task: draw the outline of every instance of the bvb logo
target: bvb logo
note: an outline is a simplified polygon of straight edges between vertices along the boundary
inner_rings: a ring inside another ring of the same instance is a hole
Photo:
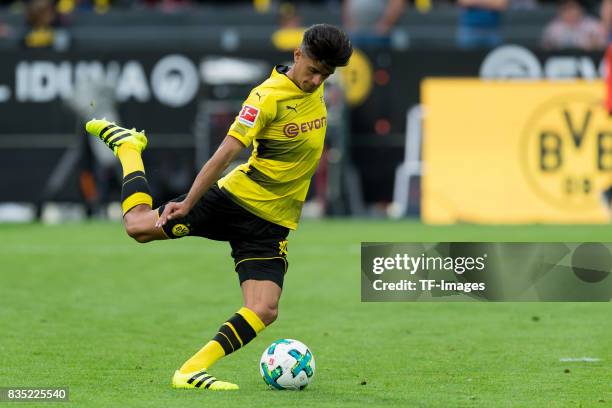
[[[600,192],[609,186],[612,170],[612,123],[609,119],[601,100],[594,96],[585,93],[561,96],[553,99],[539,107],[529,119],[522,135],[520,154],[520,159],[524,175],[533,191],[551,205],[564,210],[589,210],[597,208]]]
[[[178,237],[182,237],[188,234],[189,234],[190,230],[187,225],[181,224],[177,224],[172,228],[172,232],[174,236]]]
[[[338,70],[340,74],[340,80],[345,92],[347,103],[351,106],[358,106],[364,102],[371,92],[372,84],[372,66],[367,56],[363,52],[355,48],[347,66]]]

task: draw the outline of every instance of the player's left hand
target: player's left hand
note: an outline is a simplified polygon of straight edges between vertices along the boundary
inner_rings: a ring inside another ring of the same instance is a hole
[[[184,201],[179,202],[170,202],[165,206],[164,210],[157,221],[155,225],[158,228],[164,226],[169,220],[183,217],[187,215],[190,210],[190,206]]]

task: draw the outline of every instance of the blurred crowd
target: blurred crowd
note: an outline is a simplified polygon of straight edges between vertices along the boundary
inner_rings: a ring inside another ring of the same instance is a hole
[[[362,46],[384,47],[389,45],[392,31],[405,11],[419,13],[435,12],[436,8],[457,7],[456,46],[466,49],[494,47],[503,42],[504,14],[511,10],[535,10],[540,7],[556,8],[556,16],[542,29],[541,46],[547,49],[604,49],[612,38],[612,0],[571,0],[549,1],[525,0],[304,0],[293,1],[271,0],[50,0],[0,0],[0,38],[10,35],[10,27],[2,22],[2,12],[23,14],[28,31],[23,35],[23,46],[35,48],[46,47],[62,48],[56,43],[68,44],[67,31],[62,27],[68,27],[77,12],[107,13],[111,10],[152,9],[170,13],[204,5],[253,7],[258,12],[275,12],[279,14],[279,27],[291,34],[292,38],[298,38],[302,28],[298,10],[301,5],[317,5],[341,9],[343,23],[357,45]],[[285,41],[279,37],[282,44],[292,44],[294,41]]]
[[[557,10],[556,15],[542,30],[541,43],[542,47],[548,49],[579,49],[588,50],[605,48],[612,37],[612,0],[592,1],[568,0],[549,2],[548,7],[555,6]],[[503,42],[503,34],[504,14],[509,10],[534,10],[546,4],[535,0],[458,0],[451,4],[459,9],[456,37],[458,47],[466,49],[495,47]],[[379,1],[361,0],[344,0],[343,5],[343,20],[347,29],[352,32],[356,41],[360,42],[364,37],[370,40],[377,40],[382,46],[389,38],[389,33],[403,11],[410,6],[421,12],[429,12],[434,6],[442,3],[428,0],[416,0],[409,2],[402,0],[383,0]]]

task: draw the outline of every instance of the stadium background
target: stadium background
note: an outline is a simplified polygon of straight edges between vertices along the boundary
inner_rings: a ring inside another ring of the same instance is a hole
[[[234,377],[245,390],[233,403],[249,406],[254,401],[322,406],[339,399],[346,405],[461,406],[605,406],[610,403],[610,312],[608,304],[381,305],[359,304],[359,241],[611,241],[606,210],[599,197],[612,180],[606,144],[585,143],[587,160],[574,151],[564,152],[564,163],[581,162],[571,175],[592,177],[587,189],[581,188],[583,203],[558,210],[559,203],[572,203],[571,190],[559,177],[541,178],[537,187],[557,190],[556,203],[544,197],[518,222],[503,217],[521,201],[539,200],[528,179],[494,171],[491,160],[518,167],[530,157],[505,153],[522,140],[527,117],[511,118],[503,140],[488,150],[475,148],[491,134],[479,134],[479,123],[500,109],[536,99],[528,89],[525,98],[504,101],[504,92],[474,108],[464,123],[428,118],[422,92],[424,78],[469,78],[491,83],[587,87],[588,105],[568,108],[575,126],[558,134],[568,144],[591,108],[598,128],[579,135],[591,141],[607,129],[604,45],[589,49],[541,47],[544,27],[558,16],[557,2],[511,1],[498,30],[501,42],[469,49],[457,42],[462,10],[455,2],[417,0],[403,11],[386,36],[354,35],[359,56],[327,86],[329,118],[328,148],[313,182],[305,219],[291,241],[291,273],[281,307],[281,318],[255,345],[219,365],[219,376]],[[144,156],[155,199],[162,201],[187,190],[195,174],[224,135],[248,89],[267,76],[273,64],[287,62],[301,27],[322,22],[343,25],[342,1],[143,1],[61,1],[50,5],[56,12],[53,23],[34,34],[27,17],[36,6],[47,11],[48,3],[0,1],[0,219],[2,274],[0,321],[7,333],[0,345],[5,360],[0,386],[70,385],[73,400],[84,406],[112,406],[121,401],[131,406],[202,404],[201,397],[212,403],[231,404],[227,397],[174,394],[167,387],[169,374],[239,302],[227,250],[222,244],[190,240],[139,247],[122,234],[116,212],[119,195],[116,163],[86,139],[81,124],[91,116],[106,113],[128,126],[146,129],[151,144]],[[314,349],[319,371],[312,392],[298,396],[266,394],[254,368],[261,348],[278,337],[297,337]],[[421,175],[428,177],[427,159],[423,163],[420,145],[436,164],[429,187],[466,191],[450,216],[435,207],[428,214],[424,206],[438,203],[421,189]],[[598,1],[581,4],[607,31]],[[554,130],[567,125],[561,113],[545,125]],[[593,356],[600,361],[565,363],[560,358]],[[217,278],[200,291],[191,287],[204,276]],[[479,217],[481,203],[492,203],[493,217]],[[477,176],[457,179],[460,167],[473,169]],[[527,191],[523,197],[508,188],[517,180]],[[440,98],[452,109],[463,101]],[[433,124],[438,134],[428,141],[427,131]],[[376,355],[362,358],[364,348]],[[563,99],[560,110],[572,101]],[[478,208],[475,216],[465,209]]]
[[[57,13],[47,41],[36,47],[26,42],[38,29],[27,24],[28,7],[17,2],[0,10],[4,36],[0,38],[3,62],[0,68],[0,103],[2,108],[1,151],[2,170],[14,174],[1,180],[0,202],[36,203],[39,216],[46,203],[86,203],[89,214],[104,216],[106,203],[119,200],[117,176],[110,174],[109,158],[82,140],[81,123],[92,115],[110,113],[124,124],[147,129],[151,142],[144,161],[160,165],[148,167],[154,194],[160,203],[188,188],[192,177],[220,141],[248,89],[263,79],[273,64],[287,61],[302,27],[318,22],[344,23],[339,2],[302,2],[295,7],[271,2],[262,12],[248,2],[234,2],[230,5],[177,2],[173,9],[143,3],[114,5],[102,13],[87,9],[86,1],[68,14]],[[601,81],[603,50],[544,50],[539,46],[544,25],[556,17],[554,5],[541,5],[534,9],[507,9],[500,29],[504,42],[493,48],[462,49],[455,42],[460,11],[451,4],[442,3],[425,12],[411,6],[399,17],[382,46],[364,36],[355,39],[359,54],[336,82],[344,92],[327,92],[332,115],[327,151],[313,189],[314,214],[374,216],[420,215],[419,169],[411,173],[410,191],[405,191],[400,165],[419,159],[418,146],[406,148],[408,111],[421,103],[420,81],[428,77],[466,77],[550,79],[582,78]],[[507,50],[509,43],[522,49]],[[474,179],[470,183],[490,183]],[[26,153],[32,160],[20,159]],[[462,139],[460,129],[455,138]]]

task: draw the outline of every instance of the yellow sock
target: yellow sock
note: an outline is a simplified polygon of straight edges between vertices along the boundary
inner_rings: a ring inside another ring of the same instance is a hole
[[[182,365],[179,371],[184,374],[189,373],[208,368],[225,355],[223,348],[218,342],[211,340],[192,357]]]
[[[245,307],[243,307],[221,326],[216,336],[193,356],[183,364],[179,371],[183,374],[201,370],[208,369],[221,358],[237,350],[249,342],[260,332],[265,328],[265,324],[261,320],[253,311]]]
[[[123,213],[124,215],[134,207],[143,204],[152,207],[152,198],[144,170],[144,166],[140,152],[136,147],[129,143],[120,144],[117,154],[122,165],[123,171],[123,180],[121,197]]]
[[[130,174],[136,171],[144,172],[144,165],[142,159],[141,154],[133,144],[129,143],[125,143],[120,145],[117,152],[117,155],[121,163],[123,170],[123,178]]]

